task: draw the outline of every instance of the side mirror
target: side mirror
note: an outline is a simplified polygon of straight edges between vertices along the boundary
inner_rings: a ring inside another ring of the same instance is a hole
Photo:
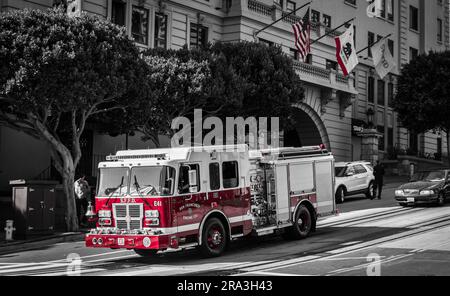
[[[345,176],[349,177],[354,176],[354,173],[353,172],[349,172],[345,174],[347,175]]]
[[[189,190],[191,193],[196,192],[198,191],[198,187],[197,172],[196,170],[189,170],[188,174],[189,180]]]

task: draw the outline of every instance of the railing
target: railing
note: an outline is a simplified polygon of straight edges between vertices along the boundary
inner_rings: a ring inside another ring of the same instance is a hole
[[[321,68],[319,67],[304,63],[297,61],[293,61],[294,67],[295,70],[300,71],[307,74],[325,79],[329,80],[330,78],[330,70]]]
[[[285,16],[289,14],[289,12],[282,12],[282,17],[285,17],[282,21],[290,23],[292,24],[302,21],[302,18],[298,16],[294,15],[291,15],[286,17]]]
[[[342,32],[338,31],[330,32],[334,29],[327,27],[325,27],[325,33],[332,37],[336,37],[342,34]]]
[[[272,9],[274,9],[270,6],[262,3],[258,1],[253,0],[249,0],[248,3],[248,9],[255,12],[268,16],[272,16]]]

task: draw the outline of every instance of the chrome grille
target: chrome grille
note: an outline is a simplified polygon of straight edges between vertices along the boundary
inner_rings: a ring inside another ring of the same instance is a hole
[[[113,204],[113,213],[115,220],[117,229],[125,229],[129,230],[142,229],[143,209],[143,204]]]

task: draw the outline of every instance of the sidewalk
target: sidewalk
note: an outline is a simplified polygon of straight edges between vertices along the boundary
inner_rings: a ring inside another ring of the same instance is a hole
[[[29,250],[34,249],[44,248],[50,246],[54,244],[65,242],[69,242],[82,241],[85,235],[88,231],[88,229],[82,229],[78,232],[55,233],[50,235],[32,236],[25,240],[21,240],[5,241],[5,231],[0,232],[0,255]]]

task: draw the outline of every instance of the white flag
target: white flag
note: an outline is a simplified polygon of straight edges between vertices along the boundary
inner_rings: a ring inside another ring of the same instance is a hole
[[[389,49],[388,43],[388,39],[386,38],[379,42],[372,47],[373,59],[376,71],[382,80],[392,69],[396,67],[396,64],[392,55]]]
[[[347,76],[359,63],[354,43],[354,30],[352,24],[346,31],[346,32],[339,36],[335,38],[336,46],[336,54],[337,60],[345,76]]]

